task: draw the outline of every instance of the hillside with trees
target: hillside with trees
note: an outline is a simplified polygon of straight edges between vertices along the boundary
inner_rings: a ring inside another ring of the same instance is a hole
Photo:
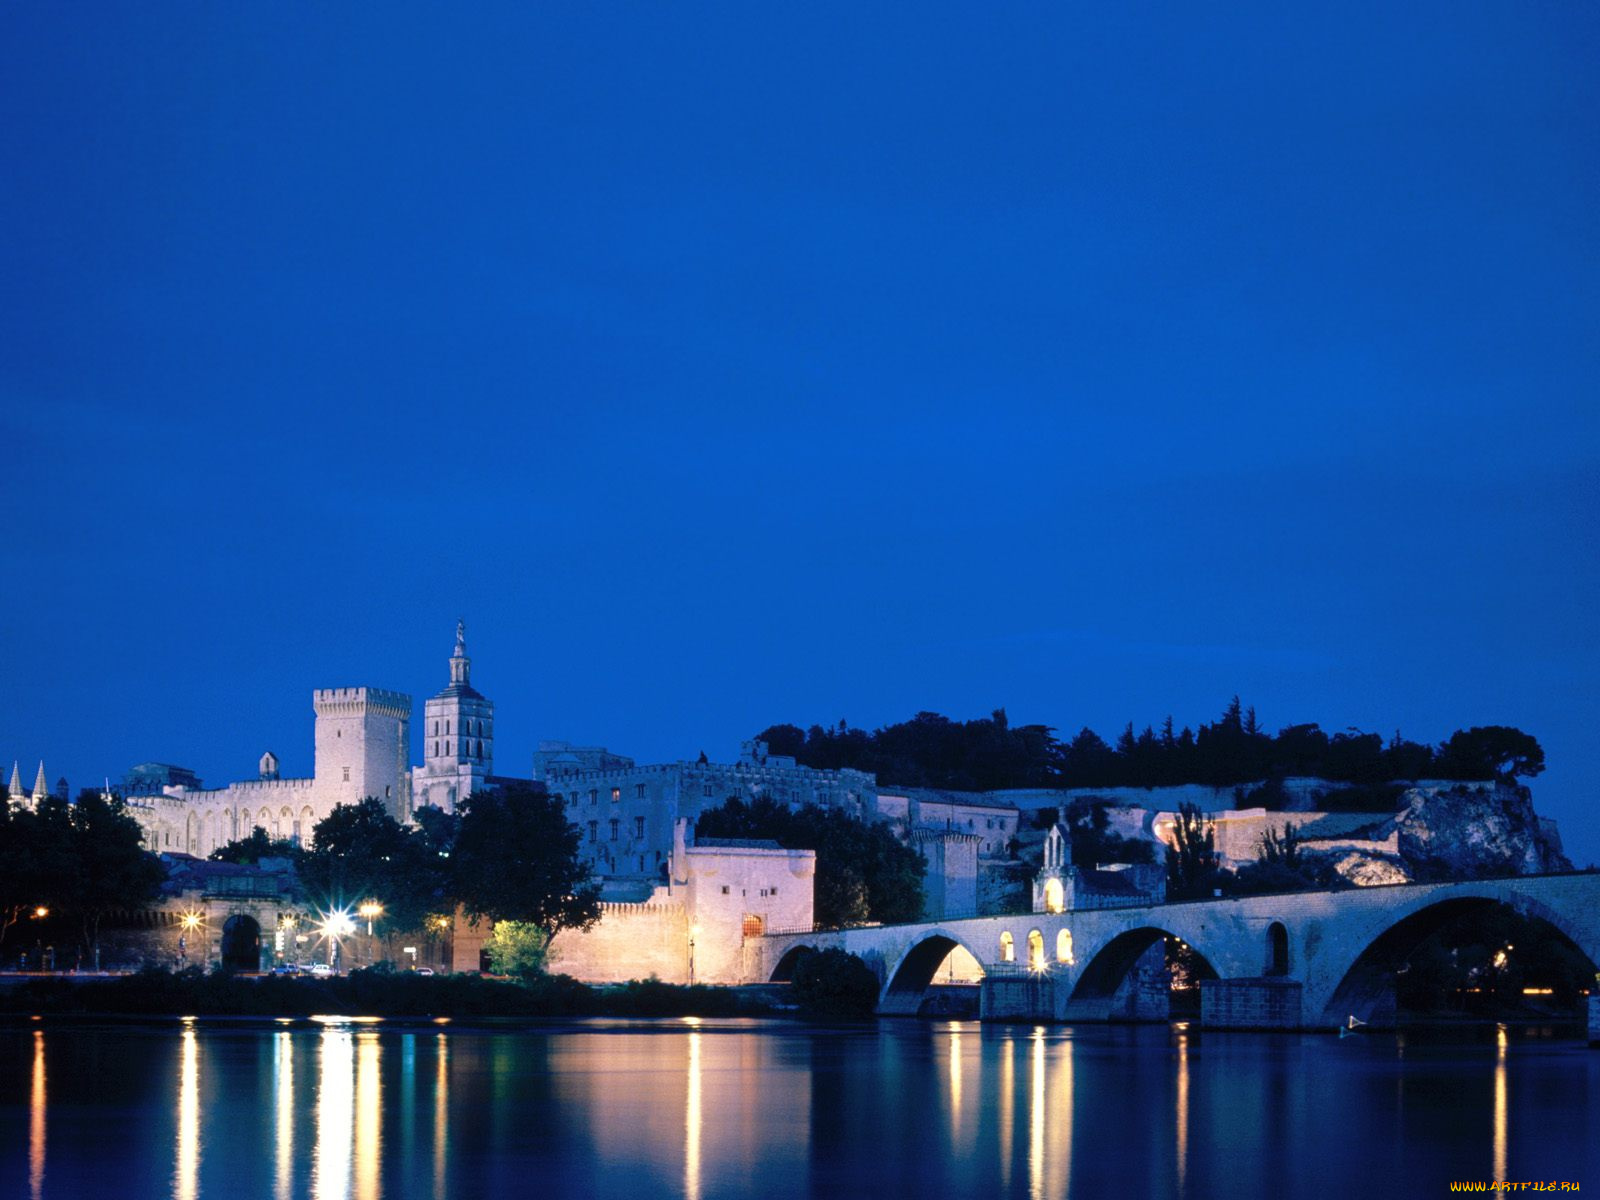
[[[1255,711],[1234,697],[1217,721],[1177,730],[1171,717],[1138,731],[1131,721],[1111,743],[1086,727],[1064,742],[1051,726],[1011,725],[1003,708],[984,718],[962,722],[929,711],[871,732],[840,722],[831,727],[776,724],[758,734],[774,754],[791,756],[804,766],[828,769],[851,768],[875,773],[881,785],[979,791],[1013,788],[1157,787],[1184,784],[1238,786],[1294,776],[1311,776],[1360,787],[1425,779],[1474,780],[1533,777],[1544,769],[1544,753],[1534,736],[1504,725],[1459,730],[1437,746],[1353,729],[1330,734],[1314,723],[1290,725],[1272,733],[1261,726]]]

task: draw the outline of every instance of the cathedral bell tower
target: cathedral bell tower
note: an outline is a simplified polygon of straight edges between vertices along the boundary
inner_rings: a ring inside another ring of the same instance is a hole
[[[424,725],[424,766],[414,775],[413,796],[417,806],[432,805],[452,813],[457,803],[475,791],[484,789],[493,770],[493,703],[470,685],[471,662],[466,649],[464,622],[457,622],[455,647],[449,661],[450,683],[426,702]]]

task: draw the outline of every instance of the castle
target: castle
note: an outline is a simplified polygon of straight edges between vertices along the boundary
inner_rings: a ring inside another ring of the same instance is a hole
[[[261,826],[272,837],[309,843],[312,828],[339,804],[357,803],[368,797],[380,798],[393,816],[404,820],[411,812],[411,774],[409,766],[409,728],[413,703],[409,695],[368,686],[314,690],[314,774],[308,778],[281,778],[277,757],[269,750],[260,758],[258,778],[213,789],[177,785],[164,787],[158,794],[128,797],[129,811],[140,823],[147,847],[157,852],[180,852],[202,857]]]

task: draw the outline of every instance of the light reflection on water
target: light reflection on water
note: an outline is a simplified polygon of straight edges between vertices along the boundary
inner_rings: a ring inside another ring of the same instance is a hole
[[[29,1180],[31,1200],[41,1200],[46,1156],[47,1117],[47,1082],[44,1032],[36,1029],[33,1033],[33,1054],[30,1099],[29,1148]]]
[[[1600,1117],[1600,1056],[1573,1042],[1524,1041],[1503,1028],[1479,1043],[1384,1039],[1205,1035],[1191,1028],[1003,1028],[905,1022],[846,1028],[670,1022],[489,1033],[453,1026],[450,1034],[331,1022],[322,1026],[266,1029],[188,1022],[178,1029],[1,1028],[0,1103],[0,1194],[59,1200],[91,1195],[349,1200],[486,1195],[760,1197],[769,1200],[818,1195],[993,1194],[1041,1200],[1106,1195],[1323,1195],[1381,1185],[1394,1195],[1447,1190],[1450,1179],[1513,1180],[1594,1178],[1593,1128]]]
[[[293,1035],[285,1030],[274,1034],[274,1085],[276,1116],[275,1141],[275,1179],[274,1200],[291,1200],[293,1193],[293,1165],[295,1105],[293,1056],[294,1052]]]
[[[181,1060],[176,1133],[174,1194],[177,1200],[196,1200],[198,1193],[198,1174],[200,1162],[200,1121],[198,1043],[192,1023],[187,1023],[181,1035]]]

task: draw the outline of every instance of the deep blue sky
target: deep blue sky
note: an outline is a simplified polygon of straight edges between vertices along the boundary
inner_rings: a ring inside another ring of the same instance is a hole
[[[263,748],[309,772],[312,687],[375,684],[425,697],[443,684],[455,617],[467,617],[477,682],[498,703],[500,768],[523,773],[538,737],[600,742],[645,760],[734,753],[740,739],[776,720],[885,724],[923,709],[1116,732],[1125,721],[1199,723],[1240,692],[1270,727],[1311,720],[1436,740],[1467,724],[1516,723],[1541,737],[1552,765],[1535,792],[1582,862],[1600,856],[1593,832],[1600,514],[1600,12],[1592,4],[1447,4],[1217,12],[1188,5],[958,9],[739,4],[665,16],[660,6],[520,5],[503,11],[270,5],[252,9],[7,5],[0,23],[0,755],[83,784],[150,758],[191,765],[211,783],[250,777]]]

